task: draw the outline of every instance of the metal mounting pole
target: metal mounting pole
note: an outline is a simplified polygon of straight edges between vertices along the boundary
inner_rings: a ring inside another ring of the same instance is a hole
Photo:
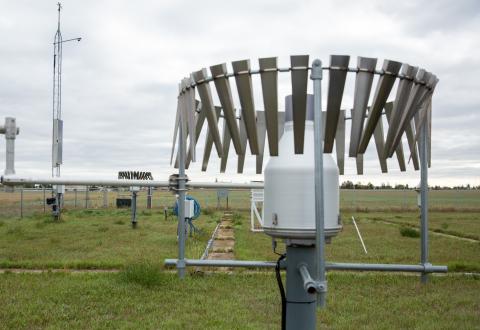
[[[131,211],[131,219],[132,227],[134,230],[137,226],[137,212],[136,208],[137,204],[137,191],[132,191]]]
[[[287,265],[286,288],[286,329],[290,330],[299,329],[305,330],[309,329],[313,330],[316,329],[316,288],[312,291],[308,285],[306,287],[304,279],[306,269],[307,278],[309,277],[308,266],[313,270],[315,263],[315,246],[287,245]],[[317,282],[312,281],[315,285]]]
[[[25,188],[21,187],[20,194],[20,218],[23,218],[23,200],[24,198],[23,197],[24,189]]]
[[[322,123],[321,94],[322,64],[320,60],[316,58],[312,65],[311,79],[313,80],[314,100],[314,150],[315,172],[314,182],[315,184],[315,211],[316,235],[315,239],[316,253],[316,279],[319,285],[319,293],[317,297],[317,304],[321,307],[325,307],[326,299],[327,285],[325,267],[325,245],[324,222],[324,198],[323,175],[323,127]]]
[[[147,190],[147,209],[151,209],[152,207],[152,193],[153,189],[152,187],[148,187]]]
[[[85,206],[86,210],[88,208],[89,192],[89,188],[90,187],[86,186],[85,197]]]
[[[421,264],[424,266],[429,265],[428,260],[429,253],[428,252],[428,165],[427,158],[428,160],[427,139],[427,122],[425,121],[421,127],[420,146],[421,177],[421,185],[420,189],[421,199]],[[421,282],[425,284],[428,280],[428,274],[424,272],[421,275]]]
[[[108,208],[108,191],[106,187],[104,187],[103,192],[103,206],[104,208]]]
[[[186,185],[185,170],[185,141],[183,129],[183,123],[184,119],[181,113],[180,115],[179,132],[178,144],[179,162],[178,191],[178,237],[178,260],[177,264],[178,276],[184,279],[186,270],[185,257],[185,206]]]

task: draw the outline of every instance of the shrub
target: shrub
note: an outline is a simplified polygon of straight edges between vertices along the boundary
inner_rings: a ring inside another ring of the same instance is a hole
[[[420,237],[420,235],[419,231],[413,228],[409,227],[402,227],[401,226],[400,231],[401,236],[406,237],[416,238]]]
[[[147,287],[159,286],[159,285],[163,284],[164,280],[159,266],[146,262],[148,263],[137,263],[129,265],[121,272],[119,274],[121,280],[126,283],[132,283]]]

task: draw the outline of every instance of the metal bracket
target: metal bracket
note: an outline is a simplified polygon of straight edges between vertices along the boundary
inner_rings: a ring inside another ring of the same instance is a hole
[[[184,179],[185,183],[189,181],[188,176],[186,175],[182,177],[179,176],[179,174],[173,174],[169,176],[168,184],[168,188],[170,192],[171,191],[175,194],[180,191],[187,191],[188,189],[189,188],[184,189],[180,189],[179,186],[179,181]]]

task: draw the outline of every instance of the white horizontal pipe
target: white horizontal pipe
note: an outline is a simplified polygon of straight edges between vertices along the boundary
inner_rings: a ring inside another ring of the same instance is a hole
[[[59,178],[33,178],[17,176],[1,176],[1,183],[7,185],[41,184],[44,185],[68,185],[91,186],[97,185],[102,186],[128,187],[132,186],[147,187],[168,187],[169,185],[168,181],[140,180],[133,180],[115,179],[111,180],[97,179],[74,179],[57,177]]]
[[[133,186],[140,187],[169,187],[169,181],[143,180],[135,180],[115,179],[111,180],[95,179],[73,179],[57,177],[59,178],[35,178],[16,176],[18,175],[13,176],[2,176],[0,179],[1,184],[12,186],[30,184],[55,185],[100,186],[129,187]],[[245,183],[208,182],[187,182],[187,188],[195,188],[216,189],[220,188],[239,189],[263,189],[263,182]]]
[[[184,259],[187,266],[212,267],[235,267],[258,268],[273,268],[276,266],[276,262],[260,261],[252,261],[230,260],[214,260],[188,259]],[[167,266],[176,266],[178,259],[165,259],[164,264]]]
[[[263,189],[264,187],[264,182],[238,183],[216,182],[188,182],[186,187],[193,188],[202,188],[209,189],[207,188],[215,189],[219,188],[240,189]]]

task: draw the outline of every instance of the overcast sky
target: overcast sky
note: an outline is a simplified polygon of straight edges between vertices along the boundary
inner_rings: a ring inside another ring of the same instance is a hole
[[[249,58],[255,68],[259,57],[278,56],[280,66],[289,66],[289,55],[310,54],[310,59],[319,58],[328,64],[329,54],[351,54],[350,67],[355,65],[357,56],[377,57],[379,67],[385,58],[424,67],[441,78],[433,99],[432,167],[429,172],[430,184],[450,185],[461,184],[480,184],[480,4],[477,0],[406,1],[246,1],[63,1],[62,22],[63,39],[82,37],[82,41],[65,44],[63,50],[63,76],[64,162],[61,175],[70,176],[114,178],[119,170],[150,170],[156,179],[163,180],[175,170],[168,165],[176,106],[177,83],[192,71],[215,64]],[[53,40],[57,22],[56,1],[0,0],[0,121],[6,116],[16,117],[21,130],[16,142],[16,174],[47,177],[51,173],[52,77]],[[365,176],[355,176],[355,159],[346,159],[346,174],[341,180],[418,184],[419,176],[410,163],[407,173],[400,173],[395,158],[389,159],[390,174],[381,174],[373,141],[371,141],[365,159]],[[226,174],[219,175],[219,163],[213,156],[206,175],[200,171],[201,163],[195,163],[187,173],[193,178],[243,181],[262,178],[254,175],[254,157],[247,157],[245,176],[236,175],[236,159],[232,147]],[[354,89],[347,88],[343,106],[350,107]],[[0,146],[0,161],[3,168],[5,156],[3,137]],[[203,155],[203,141],[196,148],[199,155]],[[262,110],[263,104],[259,98],[255,104]]]

